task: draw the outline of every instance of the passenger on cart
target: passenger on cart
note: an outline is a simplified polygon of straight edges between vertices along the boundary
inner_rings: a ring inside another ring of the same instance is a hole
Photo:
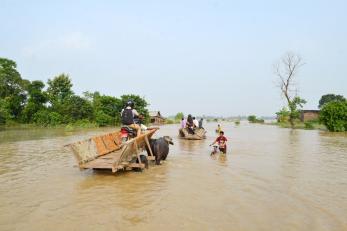
[[[137,131],[137,136],[138,138],[141,134],[141,127],[140,125],[135,123],[135,119],[136,117],[139,118],[141,117],[139,113],[134,108],[134,102],[131,100],[130,100],[126,103],[126,107],[121,111],[121,114],[122,124],[134,129]]]

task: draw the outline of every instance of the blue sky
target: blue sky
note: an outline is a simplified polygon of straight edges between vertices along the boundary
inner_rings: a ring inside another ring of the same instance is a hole
[[[78,95],[85,91],[98,91],[104,94],[117,96],[128,93],[138,94],[145,97],[151,104],[150,109],[161,110],[164,115],[172,115],[179,111],[200,115],[273,115],[284,103],[275,84],[276,78],[273,72],[273,64],[287,51],[298,53],[306,63],[299,72],[297,80],[300,95],[308,101],[304,108],[315,109],[321,96],[327,93],[333,93],[347,95],[347,1],[163,1],[29,1],[1,0],[0,17],[1,30],[0,41],[0,56],[15,60],[23,77],[32,80],[39,79],[45,81],[61,73],[68,73],[73,81],[73,89]]]

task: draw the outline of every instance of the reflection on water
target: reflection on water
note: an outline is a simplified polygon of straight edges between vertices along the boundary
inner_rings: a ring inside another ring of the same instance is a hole
[[[0,230],[168,230],[347,230],[347,134],[333,134],[328,132],[282,129],[272,126],[242,124],[238,126],[224,123],[223,128],[228,138],[228,154],[218,154],[210,156],[211,149],[209,145],[216,137],[214,130],[217,124],[207,124],[207,140],[191,141],[178,139],[176,125],[163,126],[157,136],[168,135],[173,136],[175,145],[170,147],[170,153],[166,162],[159,166],[152,166],[143,172],[124,172],[114,175],[106,171],[79,170],[71,153],[62,147],[66,144],[110,131],[110,128],[67,132],[61,129],[35,129],[0,131]]]

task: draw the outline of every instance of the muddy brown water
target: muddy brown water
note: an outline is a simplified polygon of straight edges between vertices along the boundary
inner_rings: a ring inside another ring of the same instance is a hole
[[[208,136],[204,141],[186,141],[177,138],[177,125],[163,126],[157,135],[171,135],[176,143],[171,148],[167,161],[160,166],[152,166],[143,172],[126,172],[114,175],[108,172],[91,170],[81,171],[77,168],[73,156],[68,150],[64,150],[63,145],[110,131],[110,128],[67,132],[62,129],[37,129],[0,131],[0,230],[188,230],[324,230],[347,230],[347,135],[316,131],[282,129],[272,126],[242,124],[238,126],[227,124],[222,125],[229,139],[228,154],[209,157],[211,149],[208,145],[215,136],[214,130],[217,124],[207,124]]]

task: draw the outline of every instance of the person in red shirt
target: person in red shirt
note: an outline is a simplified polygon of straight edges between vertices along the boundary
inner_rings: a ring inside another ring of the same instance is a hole
[[[227,150],[227,144],[226,146],[227,139],[224,135],[224,133],[225,132],[221,131],[220,132],[219,138],[218,136],[217,138],[210,146],[214,145],[214,144],[218,143],[219,148],[220,152],[223,152],[221,153],[226,154]],[[216,150],[211,153],[211,154],[215,154],[216,152]]]

